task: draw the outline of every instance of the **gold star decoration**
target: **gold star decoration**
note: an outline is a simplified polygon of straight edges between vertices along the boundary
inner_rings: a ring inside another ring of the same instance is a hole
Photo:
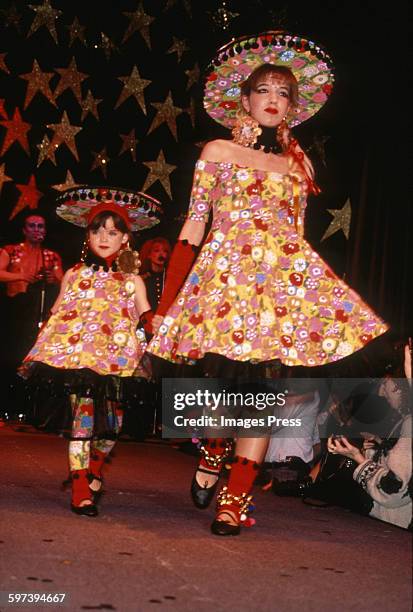
[[[139,7],[135,12],[129,13],[122,13],[130,18],[130,22],[128,27],[123,37],[122,44],[136,32],[139,32],[144,39],[149,49],[151,48],[149,30],[149,25],[153,22],[155,18],[145,13],[142,2],[140,2]]]
[[[222,6],[218,10],[214,11],[208,11],[207,13],[214,24],[218,29],[227,30],[230,24],[235,18],[239,16],[239,13],[235,13],[228,10],[226,0],[222,0]]]
[[[141,78],[137,67],[134,66],[130,76],[116,77],[124,83],[124,87],[114,108],[115,109],[119,107],[125,100],[131,96],[134,97],[138,105],[146,116],[146,108],[144,94],[144,90],[152,81]]]
[[[184,112],[188,114],[193,128],[195,128],[196,111],[195,102],[194,98],[191,98],[189,107],[185,108]]]
[[[39,155],[37,163],[38,168],[45,160],[49,159],[56,167],[57,163],[55,157],[56,152],[58,145],[56,144],[52,144],[47,135],[45,134],[41,143],[36,145],[39,150]]]
[[[193,86],[195,84],[199,82],[200,76],[200,70],[198,64],[196,63],[192,69],[185,70],[185,74],[187,75],[188,79],[186,90],[190,90]]]
[[[107,61],[109,61],[112,53],[115,51],[119,51],[118,47],[114,44],[110,38],[103,32],[101,32],[100,35],[101,36],[101,40],[100,44],[95,44],[95,48],[101,48],[104,52]]]
[[[55,131],[51,142],[51,146],[57,145],[56,149],[63,144],[65,144],[71,152],[78,162],[79,158],[75,141],[75,137],[78,132],[82,130],[82,127],[70,125],[66,110],[64,111],[60,123],[56,124],[48,124],[47,128]]]
[[[154,119],[148,132],[148,134],[153,131],[163,123],[166,122],[176,141],[177,139],[177,134],[176,117],[183,112],[183,109],[174,106],[172,98],[170,92],[165,100],[165,101],[161,103],[151,102],[152,106],[154,106],[158,111],[154,118]]]
[[[77,70],[76,60],[73,56],[69,66],[65,68],[58,68],[54,69],[62,76],[54,92],[55,98],[59,97],[66,89],[71,89],[80,106],[82,103],[81,82],[90,76]]]
[[[13,119],[1,120],[0,122],[7,130],[6,136],[5,136],[2,149],[0,153],[1,158],[16,140],[26,152],[29,156],[29,144],[27,138],[27,132],[31,129],[31,124],[23,121],[18,108],[16,108],[14,112]]]
[[[10,71],[8,67],[5,62],[5,56],[8,54],[6,53],[0,53],[0,70],[1,70],[9,74],[10,74]]]
[[[126,152],[130,153],[134,162],[136,162],[136,142],[135,131],[133,128],[129,134],[120,134],[122,141],[122,146],[120,151],[119,156]]]
[[[87,46],[85,35],[86,26],[81,25],[77,17],[75,17],[71,25],[66,27],[69,33],[70,39],[69,47],[73,45],[73,44],[76,39],[80,41],[84,46]]]
[[[90,170],[91,172],[96,169],[100,168],[106,180],[107,177],[107,170],[110,159],[109,158],[106,151],[106,146],[99,152],[93,152],[94,156],[94,160]]]
[[[20,13],[17,9],[15,3],[13,3],[6,9],[2,9],[1,11],[3,24],[7,27],[14,26],[20,33]]]
[[[58,184],[52,185],[51,187],[56,190],[62,192],[68,189],[74,188],[80,185],[74,181],[72,174],[68,169],[67,172],[65,182]]]
[[[56,19],[62,14],[62,10],[53,9],[50,3],[50,0],[45,0],[43,5],[28,5],[36,14],[27,36],[29,36],[36,32],[40,27],[45,26],[57,45],[58,44],[56,28]]]
[[[91,114],[99,121],[97,106],[103,99],[95,99],[89,89],[85,99],[81,101],[82,113],[81,118],[81,122],[83,122],[89,112]]]
[[[12,181],[12,178],[6,175],[5,170],[5,163],[2,163],[0,166],[0,193],[1,193],[3,186],[4,183],[10,181]]]
[[[341,209],[326,209],[333,217],[333,219],[321,239],[321,242],[335,233],[340,230],[342,230],[347,240],[349,239],[350,228],[351,218],[351,204],[349,197]]]
[[[30,179],[28,184],[16,184],[17,189],[19,190],[20,194],[18,201],[13,210],[9,218],[11,220],[21,211],[28,206],[31,209],[36,209],[38,205],[38,202],[42,194],[37,188],[34,174],[30,178]]]
[[[177,54],[178,59],[178,63],[182,61],[182,56],[188,49],[188,47],[185,41],[179,39],[173,36],[173,43],[167,52],[168,54],[175,53]]]
[[[170,199],[172,199],[171,192],[171,188],[169,175],[175,170],[177,166],[166,163],[163,151],[161,150],[156,161],[142,162],[148,167],[150,171],[145,181],[142,191],[146,191],[150,187],[157,181],[159,180]]]
[[[42,72],[36,59],[34,59],[33,65],[31,73],[21,74],[19,77],[27,81],[27,87],[26,96],[23,108],[25,110],[37,93],[40,93],[47,98],[50,103],[56,106],[55,98],[50,88],[49,84],[55,73],[48,73]]]

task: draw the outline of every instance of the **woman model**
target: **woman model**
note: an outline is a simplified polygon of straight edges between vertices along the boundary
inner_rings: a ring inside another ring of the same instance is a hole
[[[304,215],[308,193],[318,193],[311,163],[290,132],[290,128],[313,116],[323,106],[332,88],[333,78],[331,61],[327,53],[313,42],[282,32],[269,32],[232,42],[217,53],[206,80],[204,106],[211,117],[232,130],[233,140],[214,140],[205,146],[197,163],[188,215],[170,260],[163,296],[153,323],[158,332],[149,345],[149,353],[173,362],[201,362],[208,375],[231,378],[256,379],[263,376],[268,364],[277,363],[288,367],[301,366],[314,367],[336,361],[358,350],[375,337],[385,332],[387,327],[353,290],[340,280],[304,239]],[[268,438],[243,438],[238,440],[228,485],[218,495],[218,512],[211,531],[219,535],[237,535],[245,519],[250,502],[249,493],[266,450]],[[192,484],[192,497],[197,507],[206,507],[211,501],[223,461],[230,449],[226,440],[210,440],[201,447],[203,456]],[[195,248],[202,242],[210,210],[212,214],[212,227],[193,266]],[[189,277],[179,290],[190,269]]]
[[[57,211],[61,217],[77,225],[86,226],[87,236],[81,261],[65,273],[59,295],[52,309],[52,315],[41,331],[35,345],[24,360],[22,374],[31,376],[32,381],[41,385],[45,380],[49,383],[54,402],[63,395],[71,403],[72,427],[69,449],[69,462],[72,487],[71,511],[79,515],[96,516],[98,512],[95,502],[102,486],[101,474],[103,463],[113,448],[122,423],[124,400],[133,377],[145,377],[147,372],[139,365],[147,345],[142,331],[140,337],[135,331],[141,315],[150,311],[143,281],[137,274],[140,263],[136,253],[130,250],[128,246],[132,230],[140,229],[141,217],[145,216],[149,226],[153,223],[138,203],[143,196],[135,197],[136,204],[127,206],[121,198],[130,199],[132,194],[121,194],[120,203],[113,202],[110,190],[81,188],[62,195],[63,201]],[[152,203],[146,209],[152,208],[156,205]]]

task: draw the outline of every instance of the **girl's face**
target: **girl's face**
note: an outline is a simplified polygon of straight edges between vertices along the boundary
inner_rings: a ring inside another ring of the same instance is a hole
[[[115,227],[114,222],[112,217],[109,217],[105,222],[104,226],[94,229],[89,230],[89,244],[90,248],[94,254],[102,258],[107,258],[113,256],[120,250],[121,246],[127,243],[129,236],[123,233]]]
[[[287,114],[290,106],[290,97],[288,84],[282,79],[267,74],[262,80],[257,83],[256,87],[252,90],[248,96],[242,96],[241,100],[244,108],[260,125],[267,127],[277,127],[282,121]]]

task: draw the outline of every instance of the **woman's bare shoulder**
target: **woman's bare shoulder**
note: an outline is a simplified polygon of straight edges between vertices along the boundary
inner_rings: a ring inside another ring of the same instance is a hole
[[[207,143],[204,147],[201,153],[200,158],[206,160],[214,162],[220,162],[227,161],[231,157],[231,153],[234,145],[232,141],[228,140],[221,139],[217,139]]]

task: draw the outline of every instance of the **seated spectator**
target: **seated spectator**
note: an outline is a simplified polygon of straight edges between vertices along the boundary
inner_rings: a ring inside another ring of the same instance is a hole
[[[354,462],[357,466],[352,477],[369,496],[372,502],[370,516],[406,528],[412,528],[412,499],[410,493],[412,474],[412,421],[410,396],[412,375],[411,370],[411,354],[408,346],[405,346],[405,372],[408,383],[407,387],[403,390],[402,380],[386,377],[382,382],[379,393],[399,415],[399,420],[384,439],[373,431],[363,432],[364,442],[362,449],[357,448],[346,437],[336,438],[330,437],[328,441],[328,449],[330,453],[346,457]]]

